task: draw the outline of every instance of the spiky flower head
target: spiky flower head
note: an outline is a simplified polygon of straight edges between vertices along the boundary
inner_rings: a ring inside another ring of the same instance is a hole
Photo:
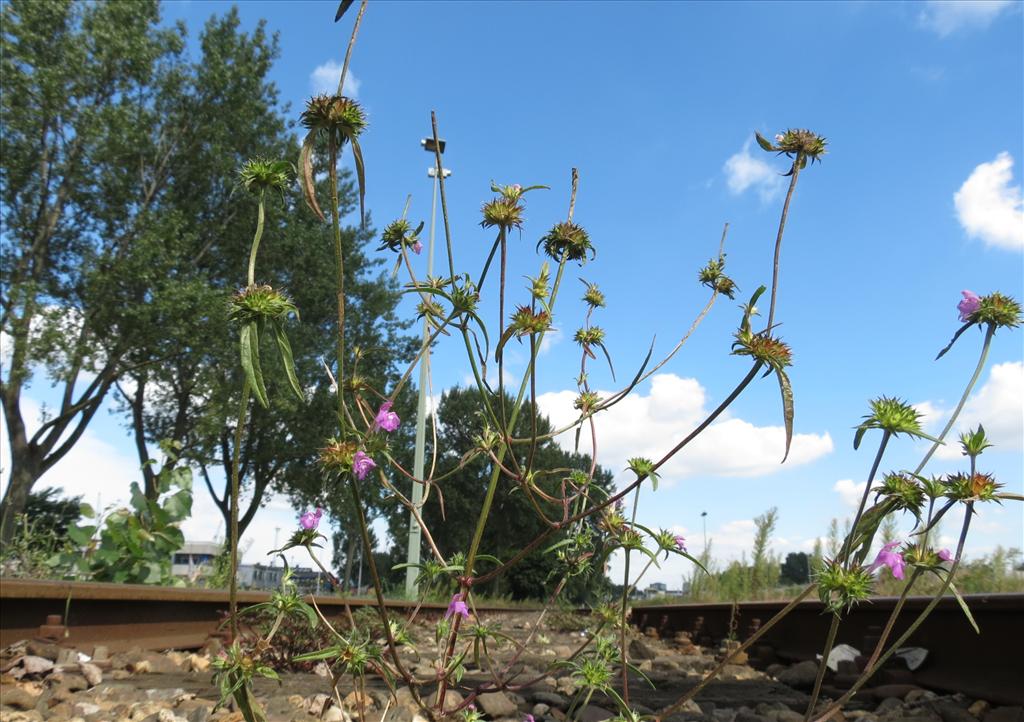
[[[925,491],[914,477],[899,473],[891,473],[885,475],[880,486],[874,489],[892,503],[894,510],[903,510],[908,511],[919,517],[921,509],[925,500]]]
[[[995,494],[1003,485],[996,482],[993,475],[977,472],[973,474],[963,473],[949,475],[945,481],[947,498],[956,501],[989,501],[998,500]]]
[[[574,408],[581,411],[583,413],[590,413],[600,402],[600,398],[597,393],[589,391],[584,391],[574,400]]]
[[[481,209],[483,217],[481,224],[484,228],[498,227],[507,231],[513,228],[521,228],[523,221],[523,206],[519,204],[518,200],[502,196],[491,200],[483,205]]]
[[[1015,328],[1021,324],[1022,318],[1022,306],[1015,299],[998,292],[994,292],[986,296],[981,297],[978,309],[971,315],[970,320],[975,323],[992,325],[998,328]]]
[[[528,306],[524,305],[519,305],[512,316],[510,326],[517,337],[545,332],[550,326],[551,321],[549,312],[543,310],[535,311]]]
[[[297,313],[297,308],[288,296],[268,285],[253,285],[239,290],[232,296],[229,306],[229,316],[232,320],[245,324],[255,321],[260,321],[268,319],[280,319],[291,313]]]
[[[963,455],[975,458],[981,454],[986,449],[992,446],[988,441],[984,428],[980,423],[976,429],[964,432],[960,435],[959,440],[962,450]]]
[[[327,445],[319,450],[319,464],[325,472],[343,473],[348,472],[352,467],[352,459],[359,447],[353,442],[341,441],[333,438],[328,440]]]
[[[603,293],[596,284],[590,283],[580,279],[586,288],[584,295],[581,299],[591,308],[606,307],[606,302],[605,297]]]
[[[555,225],[537,244],[538,250],[543,244],[543,249],[546,255],[556,262],[561,262],[563,258],[570,261],[578,261],[582,266],[587,260],[595,257],[596,253],[585,229],[569,220]]]
[[[547,299],[550,294],[550,272],[548,264],[543,262],[539,273],[536,278],[526,277],[530,282],[530,292],[532,297],[539,301],[543,301]]]
[[[281,192],[288,186],[293,170],[292,164],[286,161],[280,160],[275,161],[260,157],[257,157],[246,161],[238,171],[240,183],[245,190],[255,195],[259,195],[268,190],[275,190]]]
[[[595,326],[585,328],[581,328],[577,330],[574,336],[574,340],[586,349],[590,346],[602,344],[605,337],[605,332],[601,327]]]
[[[923,432],[920,421],[922,416],[914,407],[899,398],[882,396],[871,401],[870,405],[872,413],[864,417],[865,421],[858,425],[854,441],[854,448],[857,449],[866,431],[870,429],[879,429],[887,432],[894,437],[903,434],[917,438],[923,438],[935,441],[935,439]]]
[[[762,149],[769,152],[776,152],[799,160],[801,169],[805,167],[808,159],[815,162],[820,160],[825,153],[828,142],[826,138],[806,129],[788,129],[783,133],[775,136],[775,143],[770,142],[758,133],[755,133],[756,140]]]
[[[849,570],[836,560],[827,560],[817,576],[817,582],[819,597],[826,607],[837,616],[870,596],[873,581],[870,572],[862,566],[853,566]]]
[[[358,137],[364,131],[368,124],[365,113],[357,101],[344,96],[322,94],[313,97],[307,101],[306,110],[300,115],[300,122],[305,128],[315,131],[324,138],[333,138],[338,147],[342,146],[345,142]]]
[[[738,288],[732,279],[725,275],[724,271],[725,263],[725,253],[718,258],[709,260],[705,267],[700,270],[698,274],[698,278],[701,284],[732,299],[733,299]]]
[[[381,244],[376,250],[380,251],[386,249],[399,254],[405,246],[417,252],[415,248],[419,242],[419,234],[425,225],[422,221],[414,230],[406,219],[402,218],[394,221],[387,225],[382,233]]]
[[[765,333],[754,334],[747,330],[740,330],[735,335],[736,340],[733,344],[733,355],[749,356],[763,362],[777,371],[792,364],[792,353],[790,347],[784,342]]]
[[[476,311],[480,296],[475,285],[467,277],[462,285],[453,284],[450,294],[453,307],[453,313],[461,315],[461,314],[472,313]]]

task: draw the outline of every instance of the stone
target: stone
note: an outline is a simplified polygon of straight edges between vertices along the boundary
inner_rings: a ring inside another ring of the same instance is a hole
[[[88,702],[77,702],[73,707],[73,711],[76,716],[83,717],[88,717],[99,713],[103,710],[99,705]]]
[[[569,700],[561,695],[553,692],[543,691],[535,691],[530,696],[531,701],[538,704],[544,704],[554,708],[565,710],[569,707]]]
[[[194,708],[188,712],[187,717],[188,722],[208,722],[210,715],[210,706],[205,705]]]
[[[628,650],[628,655],[630,659],[646,660],[648,659],[653,660],[657,658],[657,653],[646,643],[639,639],[634,639],[629,643]]]
[[[727,664],[723,666],[720,676],[721,680],[734,681],[757,679],[762,677],[761,673],[746,665],[731,664]]]
[[[704,714],[702,709],[693,699],[688,700],[679,707],[677,714],[683,715],[687,718],[690,718],[695,715],[700,716]]]
[[[659,657],[651,661],[651,669],[658,672],[670,673],[679,671],[680,667],[678,663],[674,659],[667,657]]]
[[[211,662],[210,658],[201,655],[193,654],[188,657],[188,666],[190,670],[195,673],[203,673],[207,672],[210,666]]]
[[[787,666],[782,664],[777,663],[773,663],[768,665],[765,669],[765,673],[777,679],[779,674],[787,668]]]
[[[774,716],[775,722],[803,722],[804,718],[804,715],[787,708],[787,709],[777,711]]]
[[[41,695],[33,695],[27,690],[19,686],[9,685],[0,686],[0,697],[4,705],[19,710],[33,710]]]
[[[125,669],[115,669],[110,672],[109,677],[113,680],[122,680],[130,678],[133,676],[131,672]]]
[[[964,707],[949,700],[936,700],[928,704],[930,708],[939,715],[943,722],[975,722],[976,718]]]
[[[985,714],[984,722],[1024,722],[1024,709],[1020,706],[1003,706],[994,708]]]
[[[509,717],[515,715],[518,711],[517,705],[509,696],[502,692],[480,694],[477,698],[477,703],[480,708],[493,719],[504,717]]]
[[[614,713],[594,705],[588,704],[576,713],[575,718],[576,722],[603,722],[614,717]]]
[[[330,695],[320,693],[309,698],[304,705],[307,712],[315,717],[321,717],[327,706],[332,702]]]
[[[147,700],[159,702],[167,702],[172,704],[176,704],[182,700],[191,699],[197,695],[190,693],[181,688],[165,688],[163,689],[149,689],[144,692]]]
[[[715,722],[735,722],[736,717],[737,715],[736,710],[725,708],[720,709],[716,707],[711,714]]]
[[[535,703],[531,709],[531,713],[535,718],[543,716],[547,714],[551,708],[550,705],[543,703]]]
[[[79,668],[81,673],[88,683],[90,687],[94,687],[102,682],[103,678],[102,670],[96,664],[88,663],[80,663]]]
[[[818,663],[808,660],[791,665],[775,676],[779,682],[798,689],[808,689],[812,688],[815,682],[818,670]]]
[[[991,706],[986,700],[977,700],[967,707],[968,711],[977,719],[983,719]]]
[[[58,658],[60,651],[60,647],[56,644],[40,640],[31,640],[27,642],[25,649],[27,654],[44,658],[48,660],[54,661]]]
[[[347,722],[351,719],[345,711],[336,706],[330,706],[324,713],[321,719],[325,722]]]
[[[22,668],[27,675],[39,675],[48,672],[54,668],[54,662],[42,656],[28,655],[22,658],[21,663]]]
[[[934,699],[939,696],[929,690],[925,690],[915,686],[912,686],[902,693],[890,694],[886,696],[899,696],[903,698],[905,702],[911,704]],[[879,694],[879,689],[886,689],[887,692],[890,687],[886,686],[887,687],[875,689],[876,694]]]
[[[733,722],[768,722],[768,718],[764,716],[755,713],[746,708],[740,708],[735,717]]]
[[[874,711],[878,716],[891,716],[895,714],[897,716],[902,716],[903,704],[903,700],[898,697],[885,697],[877,706]]]
[[[71,692],[75,692],[89,689],[91,685],[83,675],[70,673],[61,674],[60,686]]]

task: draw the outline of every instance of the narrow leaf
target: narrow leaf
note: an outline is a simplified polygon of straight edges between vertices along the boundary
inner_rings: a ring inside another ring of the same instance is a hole
[[[785,453],[782,462],[785,462],[789,452],[792,440],[793,433],[794,407],[793,395],[791,385],[787,375],[782,369],[777,369],[776,374],[779,384],[782,398],[783,406],[786,441]]]
[[[952,582],[950,584],[950,589],[953,593],[969,622],[976,633],[980,635],[980,629],[973,616],[966,602]]]
[[[755,137],[758,144],[764,151],[773,152],[777,149],[771,143],[758,132],[755,131]]]
[[[357,139],[354,137],[350,139],[356,170],[359,189],[360,209],[361,225],[365,225],[365,168],[362,153]]]
[[[335,18],[335,22],[338,22],[355,1],[353,0],[341,0],[338,7]]]
[[[315,131],[311,130],[305,137],[300,151],[299,170],[299,179],[306,202],[308,206],[321,222],[327,221],[317,202],[315,192],[315,182],[313,170],[312,154],[315,137]]]
[[[305,397],[297,378],[294,367],[293,353],[288,339],[281,323],[278,319],[274,319],[272,323],[278,347],[289,383],[292,389],[300,401],[304,401]]]
[[[854,450],[858,449],[864,435],[868,429],[864,426],[858,426],[855,435],[853,446]]]
[[[259,345],[257,324],[254,320],[241,328],[240,346],[242,367],[248,381],[259,403],[266,409],[269,405],[259,360]]]
[[[956,332],[947,346],[940,351],[936,357],[936,361],[944,355],[950,350],[962,333],[975,323],[970,321],[966,323]]]

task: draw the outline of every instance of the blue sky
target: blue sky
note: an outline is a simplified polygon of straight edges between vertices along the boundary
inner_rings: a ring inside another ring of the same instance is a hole
[[[610,304],[597,315],[621,379],[631,376],[655,337],[655,358],[674,346],[708,296],[695,280],[697,270],[716,253],[723,223],[729,222],[728,271],[741,288],[736,303],[723,298],[680,354],[629,403],[599,420],[598,461],[618,472],[633,455],[659,457],[727,394],[749,366],[728,353],[742,300],[770,278],[772,248],[789,165],[750,142],[756,129],[769,137],[789,127],[807,127],[830,139],[824,161],[801,174],[784,242],[778,316],[781,336],[793,346],[797,436],[789,462],[781,466],[781,408],[772,378],[755,383],[704,441],[666,466],[659,491],[642,496],[640,521],[683,531],[699,549],[703,510],[717,555],[733,558],[750,545],[753,517],[774,505],[781,509],[776,552],[808,550],[832,518],[850,515],[878,439],[853,452],[852,432],[873,396],[896,395],[920,406],[934,432],[956,402],[978,357],[980,334],[968,333],[942,361],[932,361],[958,327],[955,307],[962,289],[1024,296],[1023,231],[1020,164],[1024,161],[1024,49],[1021,5],[1007,2],[861,3],[376,2],[367,11],[352,64],[353,91],[369,115],[370,127],[361,140],[367,165],[367,204],[378,227],[400,215],[407,193],[413,193],[410,217],[430,221],[429,157],[418,147],[436,110],[452,176],[447,187],[457,268],[476,275],[494,234],[479,227],[479,206],[490,197],[489,182],[551,185],[552,190],[529,193],[523,235],[512,240],[510,305],[526,299],[522,277],[537,273],[536,241],[567,212],[570,167],[581,171],[575,219],[589,230],[597,260],[570,271],[537,382],[543,406],[556,419],[568,416],[580,354],[571,337],[583,318],[578,276],[599,284]],[[334,2],[249,2],[238,5],[246,29],[263,17],[280,34],[282,55],[271,73],[295,119],[311,93],[335,86],[353,17],[333,25]],[[1022,490],[1023,347],[1019,331],[999,333],[966,418],[984,424],[999,445],[980,464],[1011,489]],[[1021,507],[982,509],[967,548],[973,554],[1023,543]],[[117,464],[105,476],[130,475],[134,457],[116,417],[95,421],[89,435],[97,463]],[[277,525],[286,533],[296,517],[279,498],[258,516],[247,561],[259,561]],[[441,345],[433,363],[435,392],[466,380],[468,369],[456,343]],[[191,33],[230,3],[192,1],[165,4],[165,21],[186,20]],[[883,463],[883,469],[914,467],[924,446],[901,438]],[[193,539],[214,537],[217,515],[202,507],[188,530]],[[591,384],[601,390],[617,389],[603,364],[590,363]],[[675,585],[686,568],[672,563],[649,578]],[[927,470],[938,474],[959,468],[956,452],[934,460]],[[54,470],[54,481],[81,490],[70,470],[85,458]],[[521,375],[526,352],[508,351],[510,375]],[[960,520],[945,524],[942,533],[952,538]],[[104,502],[123,489],[111,480]]]

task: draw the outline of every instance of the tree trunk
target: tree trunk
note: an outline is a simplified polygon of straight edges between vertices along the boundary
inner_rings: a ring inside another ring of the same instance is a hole
[[[23,513],[32,487],[41,474],[38,463],[31,457],[27,458],[26,450],[19,454],[12,449],[11,458],[12,463],[9,480],[9,484],[3,498],[0,511],[0,543],[6,545],[12,540],[16,530],[17,523],[17,516]]]
[[[352,573],[353,561],[359,541],[358,537],[354,533],[349,533],[346,554],[344,574],[342,582],[342,592],[346,593],[352,588]]]

